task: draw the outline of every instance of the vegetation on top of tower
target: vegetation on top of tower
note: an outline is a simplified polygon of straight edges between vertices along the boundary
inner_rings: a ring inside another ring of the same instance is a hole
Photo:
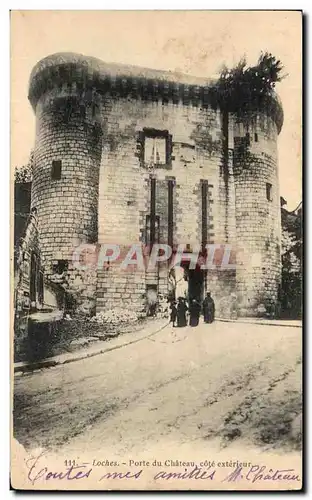
[[[242,58],[238,64],[232,70],[225,67],[222,70],[214,88],[219,104],[223,110],[234,113],[240,114],[245,111],[256,110],[266,105],[271,97],[275,97],[274,91],[276,84],[284,79],[287,75],[282,73],[284,68],[280,60],[276,59],[271,53],[266,52],[261,54],[255,66],[247,66],[246,58]]]

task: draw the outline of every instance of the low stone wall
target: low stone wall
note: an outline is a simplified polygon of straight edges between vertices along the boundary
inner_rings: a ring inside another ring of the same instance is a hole
[[[113,325],[100,324],[83,319],[75,319],[69,320],[61,319],[53,321],[42,321],[40,322],[29,320],[28,325],[28,336],[19,341],[14,343],[14,361],[36,361],[75,350],[94,341],[101,340],[108,340],[113,337],[140,329],[144,326],[145,320],[135,322],[137,323]]]

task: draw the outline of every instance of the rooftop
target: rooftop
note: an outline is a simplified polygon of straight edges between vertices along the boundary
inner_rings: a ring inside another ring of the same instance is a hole
[[[158,99],[159,95],[166,99],[172,98],[176,104],[181,98],[184,104],[191,103],[195,105],[218,105],[218,92],[215,86],[218,80],[193,76],[177,72],[158,70],[123,64],[109,63],[104,62],[94,57],[68,52],[51,54],[39,61],[32,70],[29,83],[29,99],[34,109],[42,94],[53,87],[65,84],[75,84],[77,88],[86,89],[94,88],[100,93],[105,94],[110,88],[119,95],[138,94],[147,99]],[[275,120],[280,131],[283,121],[283,113],[281,104],[277,95],[271,95],[270,100],[270,112]]]
[[[97,73],[102,78],[133,78],[151,80],[155,80],[161,82],[176,83],[181,84],[203,86],[208,86],[214,83],[214,80],[188,75],[183,73],[145,68],[137,66],[113,63],[107,63],[97,58],[80,54],[68,52],[56,53],[48,56],[38,62],[33,69],[30,78],[30,84],[37,74],[49,67],[56,67],[62,65],[66,65],[73,64],[79,67],[87,69],[91,72]]]

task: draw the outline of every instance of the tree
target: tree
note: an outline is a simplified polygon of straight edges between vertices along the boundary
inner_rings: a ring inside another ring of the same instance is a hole
[[[302,211],[297,211],[289,212],[282,207],[282,284],[281,297],[282,309],[285,316],[294,318],[301,317],[302,301]]]
[[[29,160],[27,164],[16,168],[14,174],[14,182],[17,183],[24,183],[31,182],[32,180],[33,171],[34,157],[34,151],[32,150],[30,154]]]
[[[240,113],[245,110],[256,109],[264,105],[268,97],[273,95],[276,84],[284,79],[286,75],[282,74],[283,68],[281,61],[268,52],[260,54],[257,64],[248,68],[246,59],[242,58],[234,68],[230,69],[224,66],[221,72],[215,88],[217,98],[222,109],[234,113]]]

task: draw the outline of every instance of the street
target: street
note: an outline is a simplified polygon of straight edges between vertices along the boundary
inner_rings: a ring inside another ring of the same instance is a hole
[[[114,456],[138,456],[145,451],[171,444],[180,450],[185,446],[206,446],[209,440],[225,446],[233,442],[255,447],[278,448],[291,451],[299,449],[301,437],[301,328],[215,322],[211,325],[200,324],[197,328],[173,328],[169,326],[154,336],[117,350],[79,361],[16,377],[14,399],[14,437],[28,450],[43,448],[68,454],[86,449],[99,459],[108,457],[102,450],[113,450]]]

